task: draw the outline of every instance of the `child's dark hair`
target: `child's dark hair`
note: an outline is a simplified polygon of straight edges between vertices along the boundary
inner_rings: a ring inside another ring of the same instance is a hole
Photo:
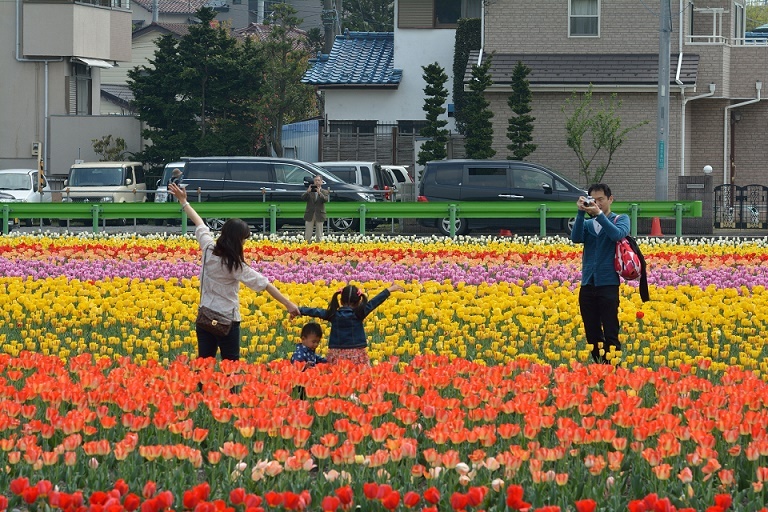
[[[304,325],[301,331],[300,337],[304,338],[313,334],[322,339],[323,333],[322,327],[317,322],[311,322]]]
[[[348,285],[332,295],[327,311],[327,321],[334,317],[337,310],[342,306],[347,306],[353,309],[357,318],[362,320],[365,316],[365,312],[364,308],[367,302],[367,298],[360,289],[353,285]]]

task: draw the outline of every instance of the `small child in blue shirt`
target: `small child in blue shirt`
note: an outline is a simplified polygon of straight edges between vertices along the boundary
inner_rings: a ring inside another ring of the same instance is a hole
[[[306,363],[305,368],[313,367],[318,363],[327,363],[327,359],[316,354],[316,350],[322,339],[323,334],[322,327],[318,324],[314,322],[310,322],[303,326],[300,336],[302,341],[296,345],[296,349],[291,357],[291,363],[300,362]]]

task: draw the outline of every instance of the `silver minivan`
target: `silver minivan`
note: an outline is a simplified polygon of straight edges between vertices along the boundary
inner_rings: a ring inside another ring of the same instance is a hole
[[[50,187],[44,176],[41,178],[37,169],[5,169],[0,171],[0,203],[27,202],[35,203],[42,202],[51,202],[52,196]],[[32,225],[32,219],[26,219],[24,224]],[[9,219],[9,227],[14,224],[13,219]],[[39,187],[42,183],[42,189]]]
[[[164,203],[170,201],[172,196],[169,196],[167,188],[176,170],[181,173],[181,179],[183,179],[184,173],[185,162],[173,162],[166,165],[161,179],[157,181],[157,184],[154,199],[154,203]]]
[[[348,183],[371,188],[375,190],[391,190],[397,188],[390,174],[384,170],[379,162],[371,161],[328,161],[326,162],[317,162],[314,164],[325,169],[343,181]],[[388,199],[385,194],[383,199]]]

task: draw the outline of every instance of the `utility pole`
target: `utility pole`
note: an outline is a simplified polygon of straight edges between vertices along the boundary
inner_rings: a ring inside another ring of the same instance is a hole
[[[669,125],[670,53],[671,13],[670,0],[661,0],[660,13],[658,78],[657,144],[657,160],[655,200],[668,200],[668,149]]]
[[[337,19],[337,15],[333,1],[334,0],[324,0],[323,6],[322,19],[324,30],[324,42],[323,53],[330,54],[335,37]]]

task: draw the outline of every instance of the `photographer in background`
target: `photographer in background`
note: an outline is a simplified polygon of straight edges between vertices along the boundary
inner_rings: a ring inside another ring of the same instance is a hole
[[[614,266],[616,242],[628,235],[630,229],[629,216],[619,216],[611,211],[611,205],[614,199],[607,184],[594,184],[589,187],[587,197],[581,196],[577,202],[578,211],[571,235],[571,240],[575,243],[583,243],[582,270],[581,286],[579,292],[579,305],[587,341],[592,347],[592,358],[597,363],[618,363],[618,355],[614,353],[622,348],[618,338],[620,327],[618,317],[620,280]],[[590,215],[592,219],[585,219],[586,214]]]
[[[319,175],[314,177],[313,183],[308,187],[307,191],[302,194],[301,198],[307,202],[304,215],[305,225],[305,241],[310,242],[312,238],[314,229],[315,237],[316,242],[322,242],[323,238],[323,225],[326,219],[325,203],[329,200],[329,191],[322,188],[323,178]]]

